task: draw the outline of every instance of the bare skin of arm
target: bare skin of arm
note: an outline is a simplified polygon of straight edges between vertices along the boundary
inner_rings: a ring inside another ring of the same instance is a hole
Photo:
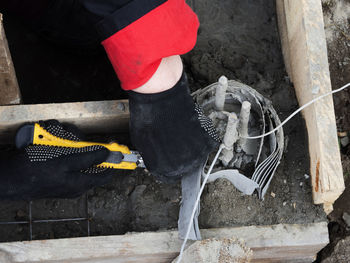
[[[143,85],[133,90],[135,92],[147,94],[157,93],[168,90],[174,86],[178,81],[182,75],[183,67],[182,61],[179,55],[176,55],[164,58],[163,58],[158,68],[152,77]]]

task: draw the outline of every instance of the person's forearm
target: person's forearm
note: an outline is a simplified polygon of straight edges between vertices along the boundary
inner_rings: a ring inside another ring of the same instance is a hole
[[[169,89],[173,87],[177,83],[181,76],[183,70],[183,66],[182,61],[179,55],[176,55],[164,58],[163,58],[158,68],[152,77],[143,85],[133,90],[134,92],[149,94],[154,93],[158,93]]]

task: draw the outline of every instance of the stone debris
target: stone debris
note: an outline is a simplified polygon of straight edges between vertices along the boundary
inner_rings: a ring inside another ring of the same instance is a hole
[[[344,221],[347,225],[348,228],[350,228],[350,215],[348,213],[344,212],[342,217]]]
[[[342,147],[347,147],[349,144],[349,137],[347,136],[340,138],[340,142]]]
[[[339,241],[335,247],[333,251],[330,255],[330,256],[320,262],[323,263],[345,263],[349,262],[350,248],[350,236],[349,236],[344,239]]]

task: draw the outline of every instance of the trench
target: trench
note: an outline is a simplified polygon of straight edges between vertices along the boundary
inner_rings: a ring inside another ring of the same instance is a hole
[[[192,92],[216,81],[222,74],[228,78],[240,81],[254,88],[260,93],[271,100],[282,121],[298,107],[294,91],[285,71],[277,28],[275,0],[233,0],[215,1],[205,0],[197,1],[191,0],[190,4],[199,17],[201,23],[196,48],[182,57]],[[155,181],[151,175],[141,170],[130,171],[120,171],[108,185],[91,190],[85,195],[76,199],[47,199],[33,201],[31,205],[31,220],[73,218],[89,218],[89,225],[86,220],[78,221],[34,223],[32,227],[32,239],[43,239],[99,235],[123,234],[133,231],[152,231],[177,228],[177,224],[181,194],[180,184],[167,185]],[[118,81],[106,56],[101,48],[97,48],[90,52],[80,52],[54,44],[43,38],[10,14],[4,17],[4,25],[25,104],[38,103],[119,99],[126,98],[126,94],[120,89]],[[307,223],[325,221],[326,217],[321,206],[314,205],[312,201],[312,192],[309,171],[307,135],[303,119],[299,115],[290,121],[284,128],[286,146],[283,158],[263,202],[255,196],[244,196],[226,180],[219,180],[206,186],[201,201],[200,228],[207,228],[231,226],[264,225],[283,223]],[[29,202],[18,202],[0,201],[0,221],[27,221],[29,216]],[[24,224],[0,225],[0,242],[10,241],[29,240],[29,226],[25,223]],[[115,134],[113,138],[121,143],[130,144],[127,134]]]

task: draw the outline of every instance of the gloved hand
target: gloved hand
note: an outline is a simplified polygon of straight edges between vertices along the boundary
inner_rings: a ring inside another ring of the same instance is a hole
[[[102,169],[93,166],[105,161],[109,153],[107,149],[101,146],[94,146],[74,149],[70,148],[56,147],[35,145],[10,152],[0,152],[0,199],[23,200],[29,200],[41,198],[69,198],[76,197],[93,187],[105,184],[110,180],[113,172],[109,169]],[[62,126],[56,121],[40,122],[44,127],[59,136],[65,138],[79,140],[79,133],[76,128],[69,126]]]
[[[204,165],[209,153],[217,147],[220,141],[210,119],[205,116],[198,105],[194,103],[189,92],[187,79],[184,72],[181,78],[174,87],[166,91],[154,94],[143,94],[131,91],[129,93],[130,123],[130,133],[132,142],[136,148],[141,154],[148,170],[159,179],[165,182],[174,182],[179,179],[183,174],[192,172],[199,167]]]

